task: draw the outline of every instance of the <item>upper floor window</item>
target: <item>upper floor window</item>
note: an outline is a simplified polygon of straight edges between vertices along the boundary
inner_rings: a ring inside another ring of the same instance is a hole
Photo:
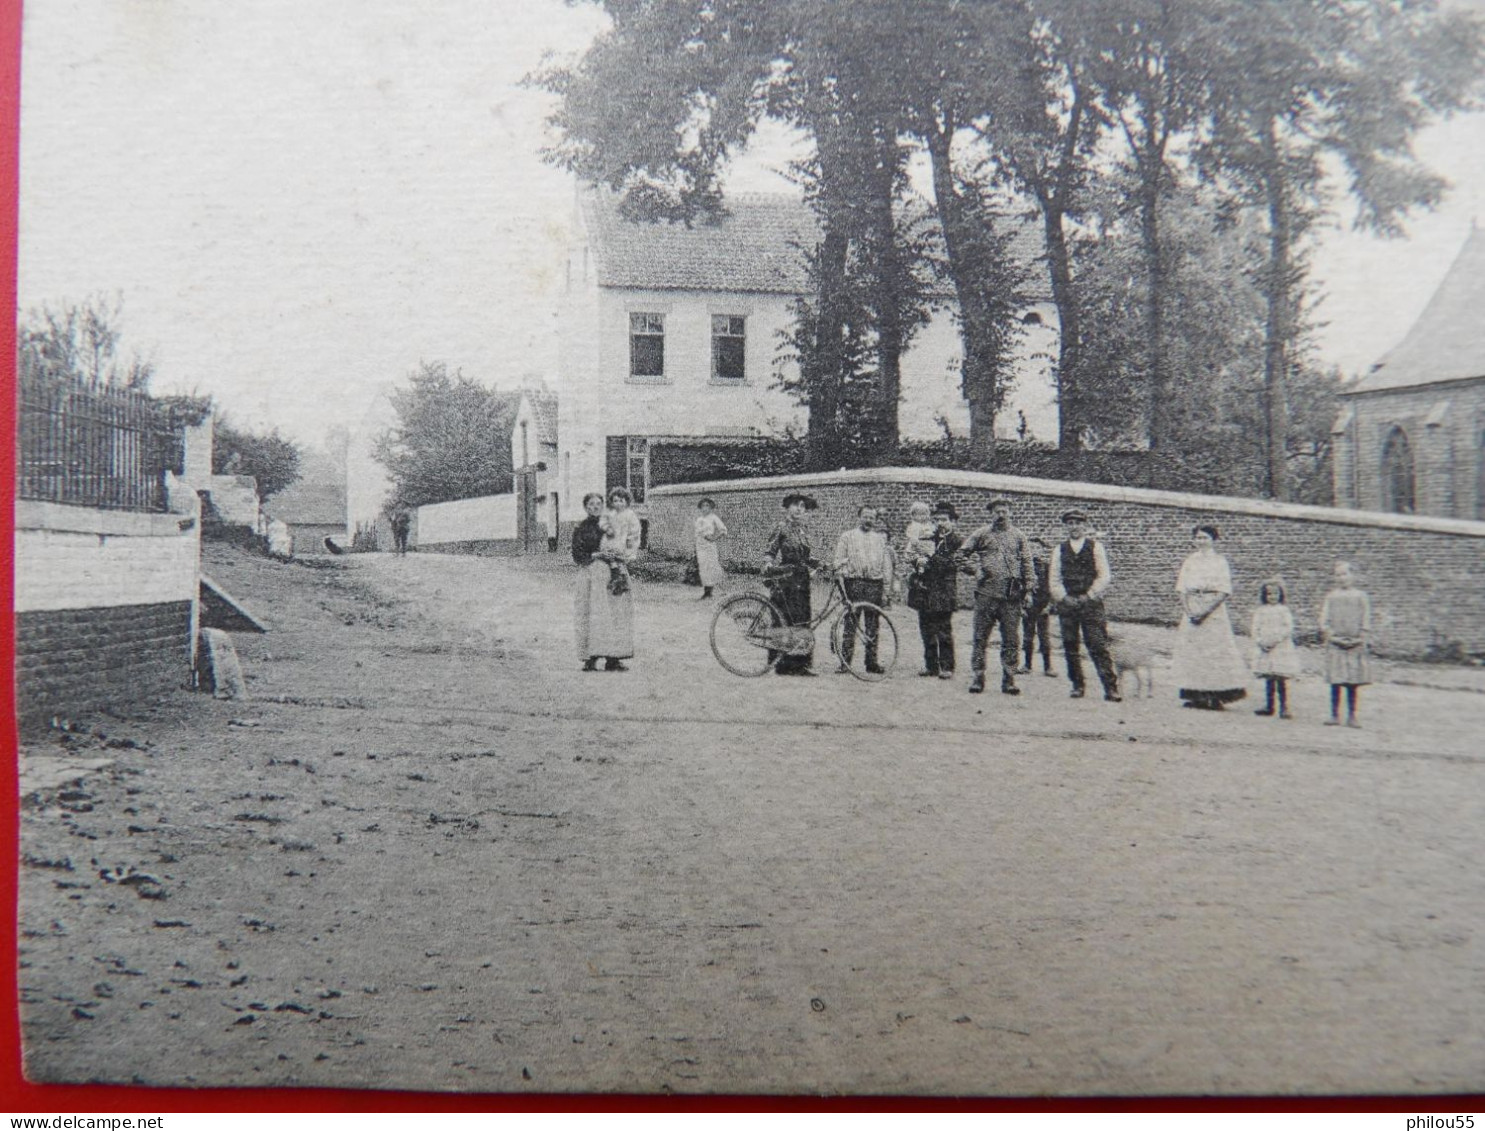
[[[664,363],[664,315],[659,313],[631,313],[629,317],[630,323],[630,376],[636,378],[663,378],[665,374]]]
[[[742,382],[745,377],[745,317],[733,315],[712,315],[712,379],[717,381]]]
[[[1402,429],[1394,427],[1387,437],[1383,447],[1381,466],[1381,493],[1383,510],[1401,514],[1411,514],[1415,512],[1415,486],[1414,461],[1409,441]]]

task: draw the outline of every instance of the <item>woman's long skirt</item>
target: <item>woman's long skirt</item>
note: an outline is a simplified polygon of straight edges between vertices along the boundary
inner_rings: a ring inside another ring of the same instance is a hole
[[[725,576],[720,560],[716,542],[698,538],[696,545],[696,553],[700,582],[703,587],[711,588],[723,584]]]
[[[1235,640],[1225,603],[1198,625],[1192,624],[1189,617],[1183,617],[1176,636],[1172,665],[1172,677],[1183,699],[1200,702],[1223,703],[1242,699],[1246,694],[1246,684],[1251,677]]]
[[[575,587],[575,633],[578,657],[583,660],[596,656],[618,659],[633,657],[633,593],[629,591],[617,596],[609,592],[610,570],[607,563],[596,560],[580,571]]]

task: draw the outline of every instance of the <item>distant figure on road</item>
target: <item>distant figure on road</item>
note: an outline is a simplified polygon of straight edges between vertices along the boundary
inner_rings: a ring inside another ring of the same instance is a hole
[[[926,541],[931,551],[910,576],[906,602],[917,612],[924,653],[922,676],[952,679],[955,671],[955,646],[951,619],[957,604],[958,553],[963,540],[955,530],[956,510],[950,502],[939,502],[932,509],[935,530]]]
[[[634,656],[633,635],[633,596],[626,586],[620,594],[612,592],[610,566],[611,560],[632,560],[633,551],[626,558],[624,549],[631,537],[630,524],[605,513],[603,495],[590,492],[583,500],[586,516],[574,530],[572,538],[572,558],[581,569],[576,587],[574,603],[576,647],[585,671],[595,671],[599,657],[605,659],[605,671],[627,671],[621,660]],[[605,534],[602,526],[606,516],[613,534]],[[633,548],[638,549],[638,531],[632,533]]]
[[[1347,705],[1346,726],[1359,727],[1357,712],[1358,688],[1371,681],[1367,642],[1371,631],[1371,607],[1368,595],[1354,584],[1354,566],[1342,560],[1334,566],[1334,587],[1325,595],[1320,616],[1320,629],[1326,645],[1325,661],[1327,681],[1330,685],[1331,713],[1325,725],[1338,726],[1341,691],[1345,690]]]
[[[1090,535],[1088,514],[1074,507],[1061,515],[1066,537],[1053,552],[1049,564],[1048,586],[1051,599],[1057,606],[1068,677],[1072,685],[1070,697],[1081,698],[1085,695],[1085,678],[1079,646],[1080,634],[1109,701],[1120,702],[1118,675],[1111,654],[1103,595],[1112,579],[1105,549],[1100,541]]]
[[[811,619],[810,568],[815,564],[805,518],[806,512],[817,508],[817,502],[807,494],[792,493],[784,496],[782,502],[785,518],[772,529],[765,547],[766,568],[771,599],[789,625],[808,625]],[[801,655],[782,655],[773,669],[779,675],[813,676],[812,653]]]
[[[1183,613],[1177,632],[1173,658],[1173,673],[1185,707],[1221,711],[1225,704],[1245,698],[1248,674],[1234,640],[1227,604],[1233,590],[1229,562],[1215,550],[1220,534],[1216,525],[1199,525],[1192,530],[1193,551],[1181,565],[1176,584]]]
[[[411,522],[409,512],[404,508],[399,507],[392,515],[390,523],[394,541],[394,551],[400,555],[405,555],[408,549],[408,540]]]
[[[694,523],[695,550],[699,580],[703,589],[701,600],[712,599],[714,588],[722,583],[726,576],[720,562],[717,540],[727,535],[727,527],[715,513],[715,504],[711,498],[702,498],[697,506],[699,514]]]

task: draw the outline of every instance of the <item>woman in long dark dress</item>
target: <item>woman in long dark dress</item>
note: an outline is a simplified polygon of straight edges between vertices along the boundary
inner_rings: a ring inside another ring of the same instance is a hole
[[[804,515],[817,507],[815,500],[807,495],[794,493],[785,496],[782,505],[786,516],[770,533],[765,550],[770,577],[767,584],[773,601],[789,625],[807,625],[811,618],[810,569],[814,562]],[[784,654],[775,666],[776,674],[812,676],[812,652],[800,655]]]
[[[598,658],[605,658],[605,671],[626,671],[620,660],[634,656],[632,595],[625,586],[621,592],[614,592],[610,558],[615,554],[606,547],[615,540],[613,534],[606,535],[603,525],[605,516],[603,495],[593,493],[584,497],[585,519],[575,528],[572,539],[572,557],[580,568],[574,599],[576,648],[585,672],[596,670]]]

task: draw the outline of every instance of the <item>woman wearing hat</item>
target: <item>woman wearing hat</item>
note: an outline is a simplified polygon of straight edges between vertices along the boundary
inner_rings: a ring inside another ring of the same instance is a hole
[[[1180,567],[1176,587],[1180,596],[1183,616],[1178,628],[1173,657],[1173,674],[1185,706],[1216,711],[1245,697],[1249,675],[1234,639],[1227,604],[1233,590],[1229,561],[1215,550],[1220,534],[1214,525],[1197,525],[1192,532],[1194,550]]]
[[[786,494],[782,502],[785,517],[772,529],[765,547],[766,565],[770,576],[767,583],[772,600],[790,625],[807,625],[811,618],[810,569],[814,562],[805,515],[818,507],[814,498],[800,493]],[[774,668],[778,675],[813,676],[812,663],[813,655],[782,655]]]
[[[952,680],[955,668],[952,616],[957,604],[958,552],[963,542],[954,527],[958,512],[950,502],[939,502],[931,509],[935,529],[928,539],[932,547],[928,557],[910,580],[906,604],[917,611],[924,652],[924,668],[920,675]]]

